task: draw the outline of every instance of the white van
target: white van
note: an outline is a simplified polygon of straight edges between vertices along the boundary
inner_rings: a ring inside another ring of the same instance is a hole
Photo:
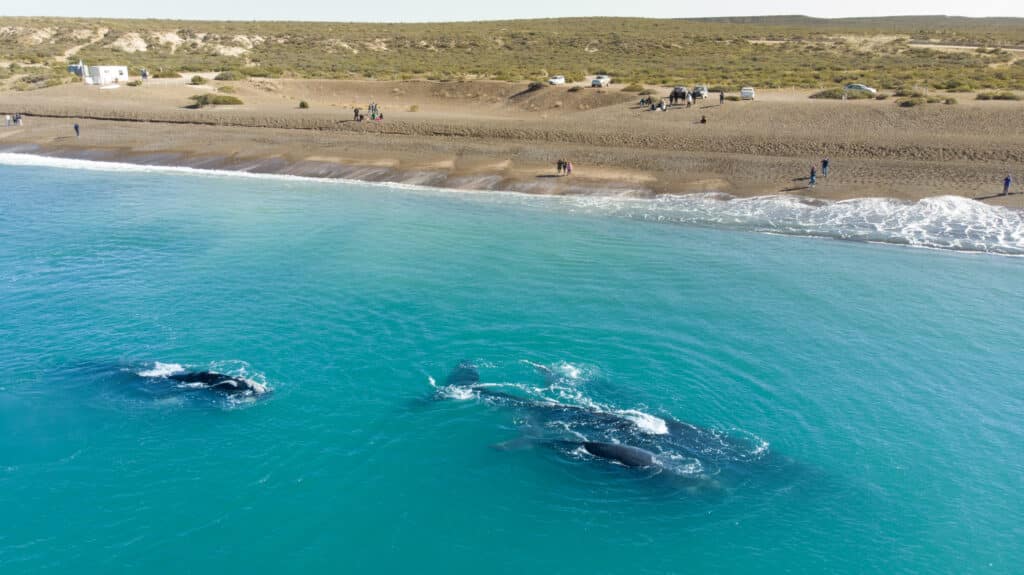
[[[755,91],[753,87],[747,87],[743,87],[740,91],[740,98],[743,100],[755,100]]]

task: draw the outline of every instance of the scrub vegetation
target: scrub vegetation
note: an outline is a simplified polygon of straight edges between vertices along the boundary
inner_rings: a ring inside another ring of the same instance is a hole
[[[65,66],[80,59],[90,64],[129,64],[133,74],[146,67],[156,78],[215,71],[225,80],[252,77],[349,78],[461,80],[465,79],[538,80],[559,73],[574,81],[599,72],[612,75],[617,83],[666,85],[703,83],[735,90],[741,86],[827,88],[857,81],[888,91],[917,85],[952,91],[995,90],[1024,90],[1024,19],[1004,18],[901,17],[823,20],[803,17],[759,17],[686,20],[595,18],[428,24],[368,24],[277,22],[226,22],[37,18],[0,18],[0,62],[33,68],[20,74],[34,79],[24,85],[45,85],[66,75]]]

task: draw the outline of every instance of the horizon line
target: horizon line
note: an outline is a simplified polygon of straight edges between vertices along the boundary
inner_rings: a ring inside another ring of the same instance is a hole
[[[202,19],[194,19],[163,17],[143,17],[98,15],[78,16],[60,16],[39,14],[33,15],[8,15],[0,14],[0,19],[45,19],[68,20],[99,19],[127,21],[207,22],[226,23],[320,23],[343,24],[403,25],[416,24],[453,24],[499,22],[519,22],[596,19],[622,20],[669,21],[718,21],[751,19],[802,18],[821,21],[843,21],[885,19],[940,18],[974,20],[1024,20],[1024,16],[967,16],[951,14],[933,14],[911,14],[827,17],[802,14],[772,14],[686,17],[626,16],[608,16],[602,15],[523,18],[488,18],[469,20],[421,20],[399,21],[315,20],[291,19],[220,19],[216,18]]]

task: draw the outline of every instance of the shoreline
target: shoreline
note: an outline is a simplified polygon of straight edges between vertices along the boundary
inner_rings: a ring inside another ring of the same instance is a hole
[[[344,182],[411,186],[458,191],[519,193],[533,195],[626,196],[637,198],[652,198],[661,195],[642,187],[610,183],[579,177],[568,182],[572,176],[563,176],[566,182],[548,183],[558,177],[543,178],[540,182],[524,182],[503,177],[499,174],[454,175],[444,170],[400,170],[391,167],[340,163],[313,159],[291,161],[278,157],[249,157],[202,155],[179,153],[129,153],[99,149],[67,148],[44,148],[34,144],[7,146],[0,143],[0,153],[64,160],[78,160],[109,164],[123,164],[144,167],[192,170],[227,174],[291,177],[324,182]]]
[[[1024,210],[1005,206],[980,206],[973,200],[956,196],[928,197],[916,201],[894,198],[867,198],[843,200],[826,200],[805,196],[780,194],[761,196],[740,197],[722,193],[666,194],[663,202],[654,202],[654,196],[630,194],[610,194],[592,191],[585,194],[561,194],[561,198],[594,198],[598,203],[571,204],[644,221],[670,222],[762,233],[859,243],[871,243],[964,253],[1024,257],[1024,244],[1009,238],[1018,237]],[[149,163],[125,161],[33,153],[27,149],[12,151],[0,147],[0,165],[78,170],[139,173],[154,172],[169,175],[248,178],[320,184],[364,185],[419,192],[448,194],[461,192],[555,199],[558,195],[503,189],[450,188],[417,181],[355,179],[339,176],[326,177],[267,170],[258,171],[239,164],[234,169],[201,163],[191,166],[168,163]],[[1024,193],[1017,192],[1009,197],[1024,205]],[[951,233],[950,226],[963,231]],[[11,156],[17,156],[20,160],[10,161]]]

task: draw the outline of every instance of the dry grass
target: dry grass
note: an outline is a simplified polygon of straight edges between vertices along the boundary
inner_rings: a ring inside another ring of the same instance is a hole
[[[824,88],[859,81],[887,89],[917,84],[970,86],[976,89],[1024,89],[1024,63],[1006,49],[1024,47],[1024,19],[977,19],[922,17],[822,20],[799,17],[766,17],[695,20],[666,20],[593,18],[437,24],[358,24],[278,22],[189,22],[183,21],[33,18],[0,18],[0,60],[51,65],[78,58],[97,63],[126,63],[136,71],[142,66],[157,74],[226,71],[234,76],[275,77],[463,80],[467,79],[538,80],[555,72],[577,81],[589,74],[607,72],[623,83],[669,84],[702,82],[736,90],[739,86]],[[95,40],[85,44],[76,33],[84,29],[95,31]],[[947,50],[937,45],[973,46],[981,49]],[[52,30],[45,41],[38,41],[38,30]]]

